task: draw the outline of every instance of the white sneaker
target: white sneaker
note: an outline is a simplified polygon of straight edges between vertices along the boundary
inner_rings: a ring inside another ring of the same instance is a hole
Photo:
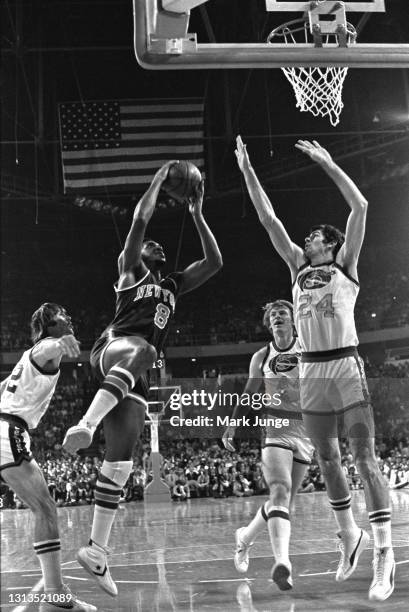
[[[115,583],[111,577],[107,561],[107,553],[111,551],[106,547],[101,547],[93,542],[92,544],[81,548],[77,555],[77,560],[82,566],[98,583],[103,590],[113,597],[117,596],[118,590]]]
[[[43,601],[40,605],[39,612],[51,612],[64,610],[68,610],[71,612],[97,612],[97,607],[82,601],[73,594],[67,585],[63,585],[63,588],[57,591],[48,591],[44,593],[50,601]]]
[[[365,549],[370,540],[369,534],[365,530],[360,529],[357,535],[352,537],[341,531],[336,534],[340,537],[339,548],[341,556],[337,570],[335,580],[339,582],[347,580],[355,570],[360,556]]]
[[[75,454],[80,449],[89,447],[96,429],[96,426],[91,425],[82,418],[77,425],[73,426],[67,430],[62,446],[68,452]]]
[[[290,561],[289,563],[278,562],[273,566],[271,575],[272,579],[277,585],[279,589],[283,591],[292,589],[293,587],[292,574],[291,576],[292,568]]]
[[[249,550],[253,543],[246,544],[241,538],[241,533],[245,530],[245,526],[236,530],[235,534],[236,548],[234,556],[234,563],[237,571],[241,573],[247,572],[249,564]]]
[[[394,559],[393,549],[389,547],[385,548],[375,549],[373,563],[374,577],[369,589],[369,599],[372,601],[384,601],[391,595],[394,589],[395,560]]]

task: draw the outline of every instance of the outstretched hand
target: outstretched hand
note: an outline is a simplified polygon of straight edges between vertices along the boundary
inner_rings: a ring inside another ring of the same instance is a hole
[[[72,334],[68,334],[63,336],[59,338],[58,343],[63,355],[67,355],[69,357],[74,358],[80,356],[80,344],[78,340]]]
[[[249,156],[247,152],[246,146],[243,142],[239,134],[236,138],[236,148],[235,153],[240,170],[243,172],[247,170],[251,167]]]
[[[328,151],[324,148],[316,141],[314,140],[311,142],[304,140],[298,140],[294,147],[300,150],[304,153],[308,155],[311,159],[321,165],[327,165],[332,163],[332,158]]]
[[[188,198],[189,211],[193,216],[201,214],[202,210],[203,201],[204,193],[204,177],[202,179],[197,187],[194,195]]]

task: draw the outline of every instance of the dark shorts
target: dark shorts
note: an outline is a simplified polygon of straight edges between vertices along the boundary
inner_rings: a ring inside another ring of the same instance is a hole
[[[18,466],[24,461],[31,461],[33,458],[30,448],[30,438],[28,432],[26,423],[18,417],[2,413],[0,416],[0,470],[10,467]]]
[[[105,379],[107,373],[104,368],[104,355],[107,348],[109,346],[116,341],[121,339],[120,337],[116,338],[113,338],[102,336],[95,343],[90,354],[90,362],[93,374],[100,383]],[[147,372],[138,378],[135,384],[126,397],[128,397],[140,403],[146,408],[148,404],[147,403],[149,391],[149,373]]]

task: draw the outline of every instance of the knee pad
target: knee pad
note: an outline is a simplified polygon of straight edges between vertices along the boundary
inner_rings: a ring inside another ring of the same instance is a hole
[[[125,485],[132,470],[133,465],[133,461],[127,461],[111,462],[104,460],[100,473],[110,480],[116,484],[122,489]]]

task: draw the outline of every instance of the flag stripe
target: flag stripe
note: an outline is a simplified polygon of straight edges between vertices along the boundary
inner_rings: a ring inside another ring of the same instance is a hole
[[[104,178],[95,178],[78,180],[66,180],[66,185],[72,188],[85,187],[105,187],[108,185],[137,185],[148,184],[152,179],[152,174],[147,175],[134,176],[124,176],[112,177],[108,179]]]
[[[96,151],[79,151],[76,153],[71,151],[63,152],[63,158],[64,160],[88,159],[93,157],[104,158],[112,157],[117,159],[125,155],[134,158],[146,159],[146,155],[155,155],[155,159],[157,159],[165,154],[175,153],[175,157],[177,158],[177,154],[203,154],[203,149],[202,145],[189,146],[181,145],[172,145],[170,146],[135,147],[121,148],[116,156],[117,150],[115,149],[108,149]]]
[[[148,113],[150,114],[155,113],[162,114],[175,113],[196,112],[203,112],[203,103],[191,104],[172,104],[165,102],[162,104],[158,104],[146,105],[142,104],[134,105],[129,104],[127,105],[121,105],[120,110],[121,114],[138,114]]]
[[[158,133],[150,132],[148,136],[145,132],[139,134],[135,132],[123,134],[122,139],[126,141],[133,141],[137,143],[141,141],[144,142],[159,140],[165,143],[169,142],[170,145],[174,140],[182,141],[186,144],[190,143],[192,138],[203,138],[203,131],[198,131],[190,132],[180,131],[177,132],[171,131],[164,132],[162,131]]]
[[[82,172],[86,171],[88,173],[105,173],[108,177],[110,172],[112,176],[116,175],[111,173],[121,174],[127,176],[146,174],[146,170],[150,170],[152,166],[151,162],[141,162],[138,165],[138,169],[135,169],[135,163],[126,161],[124,162],[114,162],[107,164],[96,163],[95,165],[70,166],[68,171],[67,169],[65,173],[65,177],[74,177]],[[204,162],[203,158],[197,158],[194,163],[198,166],[204,166]],[[162,164],[166,162],[163,160]]]
[[[146,100],[125,102],[115,101],[81,102],[60,104],[59,111],[63,172],[65,192],[91,193],[93,189],[99,191],[110,188],[121,191],[132,186],[141,186],[149,184],[158,168],[169,159],[182,159],[191,160],[200,168],[204,168],[204,146],[203,101],[194,99],[178,99],[174,100]]]
[[[190,118],[189,123],[191,127],[186,124],[186,117],[169,118],[168,116],[162,118],[158,117],[150,119],[146,118],[130,119],[124,119],[121,121],[121,125],[127,128],[127,132],[131,132],[133,128],[145,130],[155,129],[159,129],[164,126],[185,126],[185,128],[193,130],[202,125],[203,124],[202,113],[196,117]]]
[[[109,156],[107,157],[101,157],[101,159],[89,160],[85,162],[83,160],[69,159],[65,160],[65,165],[66,173],[76,172],[75,168],[78,166],[83,167],[87,166],[91,168],[99,167],[108,164],[105,169],[109,169],[109,164],[122,164],[125,169],[129,168],[129,164],[135,164],[135,157],[131,158],[127,156]],[[157,165],[157,167],[164,164],[169,158],[160,153],[155,155],[138,156],[138,167],[142,169],[145,168],[152,168],[153,165]],[[200,164],[204,165],[204,161],[201,152],[190,154],[190,159],[195,161],[196,166]],[[151,164],[153,160],[156,164]]]

